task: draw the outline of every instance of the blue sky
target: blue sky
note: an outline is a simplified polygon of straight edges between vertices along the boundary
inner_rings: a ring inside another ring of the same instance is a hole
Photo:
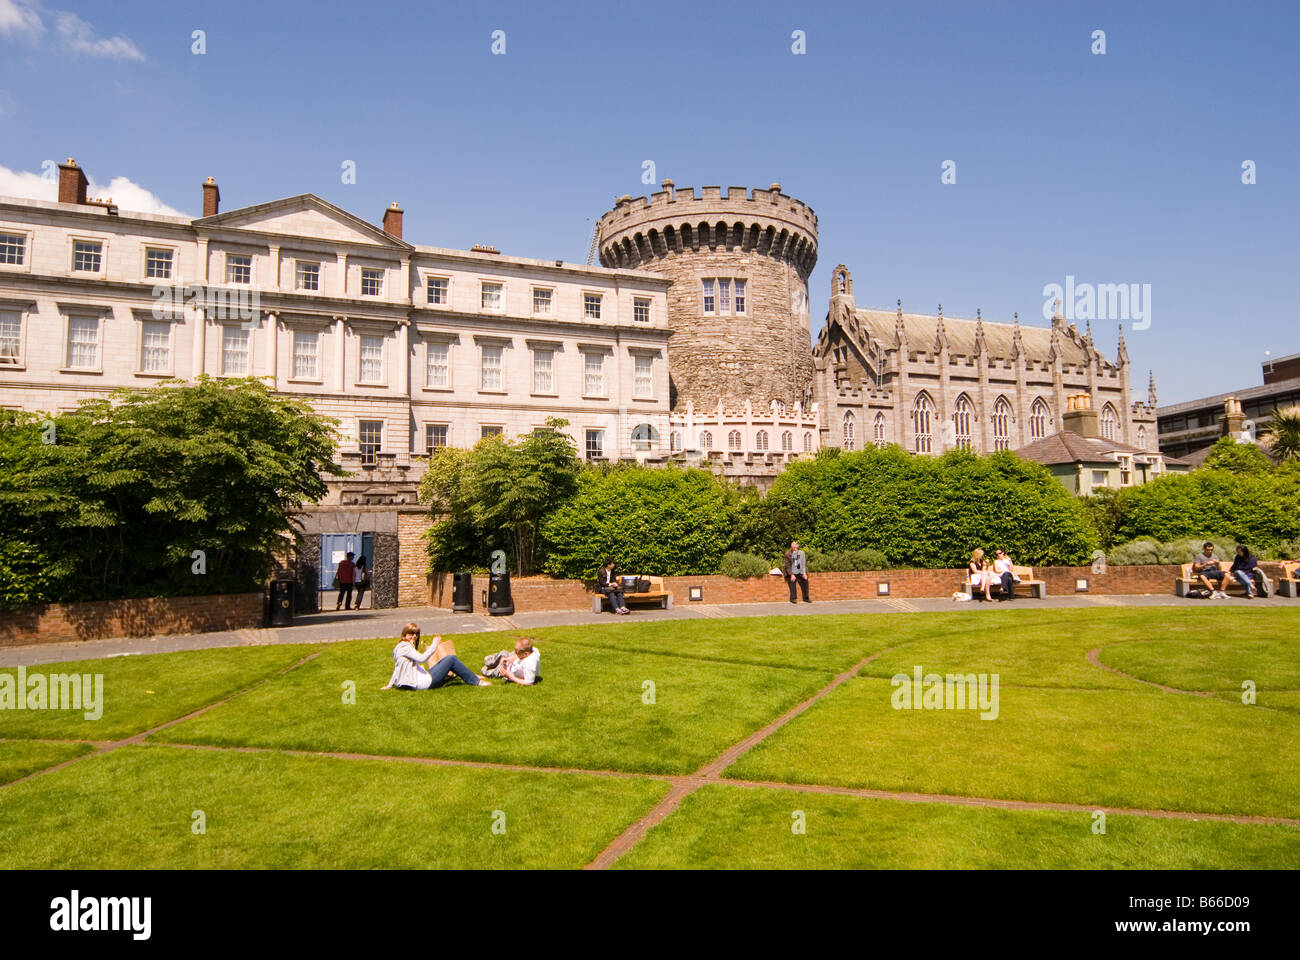
[[[859,304],[956,315],[1042,323],[1045,284],[1066,282],[1151,284],[1150,328],[1125,330],[1139,391],[1154,368],[1162,404],[1255,385],[1264,355],[1300,352],[1300,318],[1292,297],[1300,259],[1300,83],[1293,46],[1300,33],[1300,4],[1092,3],[494,3],[173,3],[0,0],[0,163],[10,182],[73,155],[98,185],[123,176],[169,206],[197,216],[203,177],[218,179],[224,210],[309,191],[376,223],[394,199],[405,209],[406,239],[458,249],[487,242],[512,255],[585,260],[594,220],[621,194],[644,195],[643,161],[681,186],[781,184],[820,216],[820,260],[810,284],[815,328],[824,318],[832,266],[849,265]],[[1093,323],[1098,344],[1113,356],[1118,323],[1111,318]],[[191,53],[193,30],[206,31],[206,54]],[[492,54],[492,31],[505,30],[506,54]],[[1257,183],[1242,184],[1242,162],[1255,162]],[[940,183],[943,162],[956,164],[956,183]],[[356,184],[342,183],[341,165],[356,162]],[[1106,54],[1090,52],[1097,29],[1105,30]],[[806,35],[806,54],[791,52],[796,29]]]

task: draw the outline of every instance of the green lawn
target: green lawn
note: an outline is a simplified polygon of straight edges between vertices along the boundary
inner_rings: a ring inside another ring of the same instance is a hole
[[[531,688],[498,683],[488,688],[470,688],[457,682],[441,690],[420,692],[380,691],[391,670],[391,640],[338,644],[278,681],[156,735],[162,741],[446,758],[548,766],[686,774],[830,681],[831,673],[732,663],[706,663],[668,655],[614,651],[539,639],[545,681]],[[462,661],[481,666],[483,656],[503,646],[502,637],[478,635],[456,637]],[[356,704],[343,703],[344,683],[355,682]],[[643,703],[647,681],[653,682],[654,703]]]
[[[117,740],[128,737],[188,713],[274,675],[314,652],[316,647],[293,645],[215,649],[181,653],[130,656],[57,664],[43,664],[27,668],[27,676],[76,673],[103,676],[102,717],[86,720],[85,710],[7,710],[0,714],[0,738]],[[0,672],[17,676],[17,668],[0,668]]]
[[[680,808],[654,829],[616,866],[631,869],[1005,869],[1235,869],[1300,867],[1300,828],[1108,815],[1104,835],[1094,834],[1092,814],[1049,811],[1019,811],[812,794],[785,790],[708,786],[687,797]],[[795,812],[803,812],[804,834],[793,833]]]
[[[27,775],[92,751],[93,747],[88,744],[74,743],[54,743],[11,741],[0,741],[0,784],[11,782]]]
[[[39,666],[30,672],[103,674],[105,706],[98,721],[68,710],[0,710],[0,867],[582,866],[649,810],[669,787],[659,776],[691,774],[873,654],[864,670],[727,768],[723,777],[1126,808],[1300,818],[1300,772],[1293,760],[1300,733],[1300,609],[1206,607],[1051,610],[1026,604],[997,611],[720,619],[552,628],[535,631],[546,680],[534,688],[452,686],[429,692],[380,691],[391,671],[392,638],[309,646],[250,647]],[[1104,836],[1092,834],[1090,815],[861,798],[727,784],[725,779],[696,791],[619,862],[624,867],[1300,867],[1298,828],[1111,815]],[[922,672],[999,674],[998,718],[982,721],[977,710],[893,710],[891,676]],[[127,738],[210,705],[202,714],[153,734],[147,743],[89,756],[20,784],[1,785],[90,752],[86,742]],[[513,632],[457,635],[461,658],[471,666],[512,641]],[[465,767],[461,761],[562,768],[572,773]],[[1214,694],[1210,697],[1160,691],[1142,680]],[[1256,684],[1258,704],[1241,704],[1241,681]],[[278,750],[374,755],[376,759],[312,756]],[[805,835],[789,831],[794,809],[808,817]],[[193,811],[205,811],[207,834],[191,833]],[[506,814],[506,834],[490,831],[496,810]],[[1108,665],[1127,677],[1087,662],[1092,649]],[[450,764],[423,764],[395,758],[436,758]]]
[[[649,809],[667,790],[663,783],[640,779],[477,770],[397,763],[147,747],[127,747],[13,787],[3,797],[6,816],[0,819],[0,868],[414,868],[437,869],[510,868],[577,868],[588,862],[628,824]],[[195,811],[202,811],[205,834],[195,833]],[[504,833],[493,833],[493,823],[504,824]]]

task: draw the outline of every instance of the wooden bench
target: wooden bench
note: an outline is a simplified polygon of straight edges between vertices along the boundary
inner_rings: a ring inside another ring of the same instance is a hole
[[[1045,598],[1047,594],[1046,581],[1039,579],[1035,579],[1032,567],[1013,565],[1012,570],[1014,576],[1019,578],[1014,585],[1015,589],[1023,587],[1028,589],[1032,598],[1039,599]],[[958,591],[963,592],[974,597],[970,577],[968,573]],[[1000,594],[1002,589],[1000,581],[990,587],[990,592]]]
[[[1282,576],[1278,578],[1277,593],[1283,597],[1293,598],[1300,597],[1300,562],[1284,562],[1281,564],[1282,570]]]
[[[635,603],[653,603],[662,609],[673,609],[673,594],[665,589],[663,577],[647,577],[649,584],[649,590],[644,592],[623,592],[624,602],[630,606]],[[598,592],[593,595],[592,609],[595,614],[609,608],[608,596]]]
[[[1188,597],[1191,589],[1204,588],[1199,577],[1192,572],[1193,562],[1180,565],[1180,573],[1175,582],[1175,596]],[[1245,589],[1226,567],[1221,567],[1224,571],[1224,577],[1219,588],[1225,592],[1234,591],[1245,594]],[[1271,583],[1261,568],[1257,568],[1256,588],[1259,595],[1265,597],[1272,594]],[[1288,565],[1283,563],[1284,573]]]

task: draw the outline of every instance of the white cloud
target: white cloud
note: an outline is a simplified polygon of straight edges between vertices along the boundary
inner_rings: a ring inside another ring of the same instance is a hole
[[[0,35],[16,36],[34,43],[47,32],[46,21],[52,19],[63,48],[75,54],[123,60],[144,61],[145,55],[134,42],[125,36],[99,37],[91,24],[74,13],[44,8],[38,0],[0,0]]]
[[[145,61],[144,55],[131,39],[121,36],[102,38],[96,36],[94,29],[90,24],[73,13],[65,12],[55,12],[56,28],[66,47],[74,52],[91,56],[126,60]]]
[[[28,0],[0,0],[0,33],[7,36],[18,35],[30,40],[36,40],[46,31],[39,12],[39,4],[28,2]]]
[[[112,178],[106,186],[90,180],[87,193],[90,198],[111,198],[120,210],[183,217],[188,215],[163,203],[158,196],[124,176]],[[48,180],[39,173],[14,171],[0,165],[0,196],[53,201],[57,199],[57,178]]]

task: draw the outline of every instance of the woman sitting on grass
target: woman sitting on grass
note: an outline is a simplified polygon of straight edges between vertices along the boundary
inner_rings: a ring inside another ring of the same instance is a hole
[[[426,667],[427,661],[435,655],[441,636],[434,636],[427,651],[419,652],[420,628],[410,621],[404,628],[399,642],[392,651],[395,665],[388,684],[383,689],[425,690],[440,687],[448,681],[449,674],[453,673],[465,683],[472,686],[491,686],[488,680],[477,676],[453,654],[437,660],[432,668]]]

